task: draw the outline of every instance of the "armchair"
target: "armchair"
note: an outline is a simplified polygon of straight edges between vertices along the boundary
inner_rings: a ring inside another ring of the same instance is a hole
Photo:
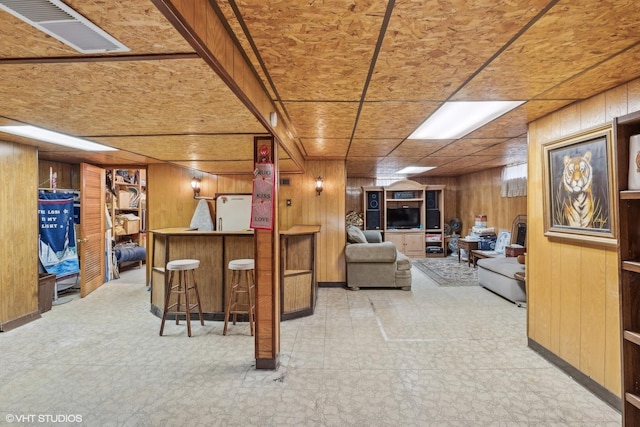
[[[356,243],[348,243],[345,249],[345,255],[347,266],[347,286],[353,290],[357,290],[361,287],[380,287],[399,288],[406,290],[411,290],[411,262],[406,256],[400,253],[392,242],[383,242],[381,232],[370,230],[362,232],[354,226],[361,235],[352,240],[360,241]],[[350,236],[357,231],[350,229],[348,231]]]

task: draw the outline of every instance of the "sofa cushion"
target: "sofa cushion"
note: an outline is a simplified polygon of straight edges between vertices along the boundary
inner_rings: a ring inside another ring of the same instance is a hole
[[[381,243],[356,243],[346,246],[345,251],[346,262],[369,263],[392,263],[396,261],[397,251],[392,242],[383,242]]]
[[[365,230],[361,233],[363,233],[368,243],[379,243],[383,242],[382,235],[380,231],[374,230]]]
[[[358,227],[352,225],[348,225],[350,226],[347,226],[347,238],[348,242],[353,243],[367,243],[367,240],[364,234]]]
[[[506,277],[513,278],[515,273],[525,271],[525,266],[517,262],[517,258],[511,257],[497,257],[493,258],[488,258],[477,260],[477,266],[504,276]]]

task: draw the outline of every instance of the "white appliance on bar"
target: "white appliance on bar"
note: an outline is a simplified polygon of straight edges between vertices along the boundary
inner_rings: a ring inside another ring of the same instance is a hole
[[[221,195],[216,198],[216,222],[215,226],[217,231],[241,231],[250,230],[250,223],[252,195],[238,194],[229,194],[227,195]]]

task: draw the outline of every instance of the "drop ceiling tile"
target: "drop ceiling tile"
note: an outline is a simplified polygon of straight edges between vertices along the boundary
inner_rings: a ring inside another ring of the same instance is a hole
[[[432,102],[365,102],[359,117],[357,127],[355,134],[355,138],[383,138],[402,139],[406,138],[431,114],[437,109],[440,104]]]

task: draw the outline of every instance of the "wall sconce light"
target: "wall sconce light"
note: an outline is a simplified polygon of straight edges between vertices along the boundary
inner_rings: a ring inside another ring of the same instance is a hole
[[[213,200],[214,198],[215,197],[210,197],[200,196],[200,185],[201,179],[196,177],[193,177],[191,181],[191,186],[193,190],[194,194],[194,199],[198,199]]]
[[[320,176],[319,175],[316,179],[316,186],[315,186],[318,197],[319,196],[323,190],[323,178]]]
[[[200,179],[195,177],[193,177],[191,181],[191,186],[194,192],[194,199],[198,197],[200,192]]]

